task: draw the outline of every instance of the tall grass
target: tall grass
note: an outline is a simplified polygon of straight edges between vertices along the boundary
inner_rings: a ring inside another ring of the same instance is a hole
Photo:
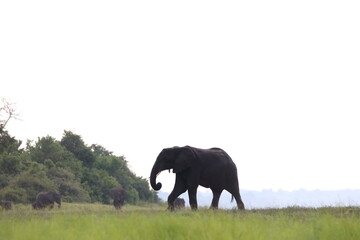
[[[175,212],[169,212],[155,206],[151,207],[141,207],[125,206],[123,210],[117,212],[113,207],[99,204],[65,204],[61,209],[34,211],[26,206],[17,206],[13,211],[0,211],[0,239],[8,240],[17,239],[52,240],[63,239],[70,240],[105,239],[109,240],[114,239],[170,239],[174,240],[179,239],[264,239],[268,240],[275,239],[356,239],[360,239],[360,208],[332,208],[312,209],[298,208],[276,209],[246,211],[242,212],[220,210],[216,211],[201,209],[196,212],[186,210]]]

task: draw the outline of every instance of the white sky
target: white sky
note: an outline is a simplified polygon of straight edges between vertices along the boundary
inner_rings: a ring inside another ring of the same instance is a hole
[[[237,164],[241,189],[255,190],[268,189],[296,190],[300,188],[328,190],[360,188],[359,171],[360,147],[360,1],[337,1],[261,1],[77,1],[35,1],[0,1],[0,96],[15,103],[23,121],[11,121],[7,127],[11,134],[24,141],[48,135],[61,139],[64,130],[70,130],[82,136],[87,144],[97,143],[119,155],[125,155],[133,171],[139,176],[148,177],[158,153],[166,147],[190,145],[202,148],[220,147],[227,151]],[[158,177],[165,191],[171,191],[175,178],[174,174],[164,173]]]

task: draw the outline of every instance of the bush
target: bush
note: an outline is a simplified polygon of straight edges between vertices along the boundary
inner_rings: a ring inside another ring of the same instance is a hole
[[[80,183],[75,177],[73,173],[65,169],[53,167],[47,170],[47,175],[49,179],[53,182],[61,195],[63,199],[71,199],[71,203],[72,201],[79,202],[90,202],[90,197],[88,193],[81,187]]]
[[[66,130],[60,142],[51,136],[39,138],[36,142],[28,141],[24,150],[19,148],[21,142],[7,134],[0,136],[1,140],[6,146],[0,144],[0,197],[4,199],[11,200],[17,203],[29,203],[34,201],[38,192],[45,191],[56,191],[61,194],[63,201],[74,202],[98,202],[109,204],[111,200],[108,193],[111,188],[121,186],[128,193],[127,203],[136,204],[139,200],[150,202],[158,202],[158,198],[155,192],[151,191],[147,180],[136,176],[129,168],[124,156],[116,156],[111,152],[99,145],[95,145],[87,146],[80,136]]]
[[[17,187],[13,187],[8,186],[0,190],[0,199],[1,201],[6,200],[13,201],[11,202],[18,203],[26,203],[27,201],[27,193],[25,189]]]

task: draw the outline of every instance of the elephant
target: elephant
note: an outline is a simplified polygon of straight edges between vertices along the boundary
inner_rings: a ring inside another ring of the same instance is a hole
[[[3,201],[2,200],[1,205],[5,210],[9,210],[12,209],[12,203],[13,202],[9,201],[5,200],[7,201]]]
[[[124,205],[124,202],[127,196],[127,194],[125,190],[121,188],[113,188],[109,190],[109,194],[110,196],[113,200],[113,204],[116,209],[121,209],[122,205]]]
[[[197,202],[196,195],[198,186],[200,185],[206,188],[210,188],[213,194],[211,208],[217,209],[220,196],[224,189],[228,191],[236,201],[239,210],[244,210],[245,208],[240,195],[237,172],[237,167],[228,154],[223,150],[219,148],[201,149],[189,146],[181,147],[166,148],[161,151],[156,160],[151,171],[150,180],[151,187],[156,191],[160,190],[162,186],[160,182],[156,184],[156,178],[160,171],[173,169],[173,173],[177,174],[174,187],[168,198],[168,210],[174,210],[174,200],[181,194],[188,190],[189,200],[192,211],[197,209]]]
[[[174,201],[174,208],[179,209],[184,208],[185,206],[185,200],[182,198],[176,198]]]
[[[36,197],[36,199],[34,203],[32,205],[34,210],[35,209],[42,209],[48,207],[51,209],[54,207],[54,203],[55,201],[58,205],[58,209],[59,208],[61,207],[61,195],[55,192],[39,192]]]

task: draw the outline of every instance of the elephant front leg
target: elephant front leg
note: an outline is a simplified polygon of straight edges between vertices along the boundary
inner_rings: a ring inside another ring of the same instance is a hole
[[[168,201],[168,209],[171,211],[175,210],[174,209],[174,202],[177,197],[181,194],[185,192],[187,190],[185,185],[183,181],[177,176],[176,179],[174,188],[170,195],[169,194]]]

